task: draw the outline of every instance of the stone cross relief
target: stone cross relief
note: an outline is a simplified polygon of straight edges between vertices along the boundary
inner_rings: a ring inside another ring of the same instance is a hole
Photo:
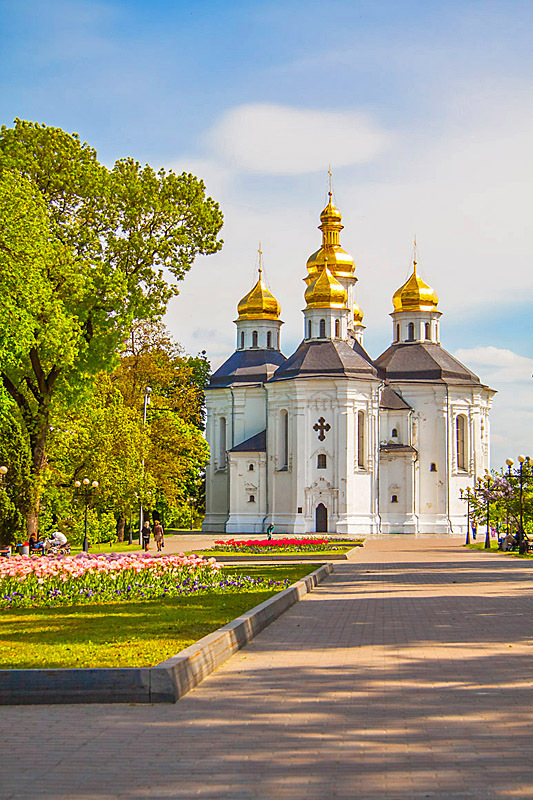
[[[329,431],[332,427],[325,421],[324,417],[320,417],[317,423],[313,426],[313,430],[319,432],[318,439],[323,442],[325,438],[325,433]]]

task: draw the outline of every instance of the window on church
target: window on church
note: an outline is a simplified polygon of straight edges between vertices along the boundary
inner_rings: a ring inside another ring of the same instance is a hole
[[[359,468],[363,469],[365,465],[365,415],[364,411],[359,411],[357,414],[357,464]]]
[[[325,454],[319,454],[317,458],[317,468],[320,469],[326,469],[327,465],[327,459]]]
[[[254,464],[252,463],[253,464],[249,464],[248,470],[250,471],[254,471]]]
[[[282,410],[280,415],[279,450],[280,457],[279,461],[280,465],[280,469],[288,469],[289,439],[289,434],[288,413],[286,410]]]
[[[457,467],[458,470],[466,471],[467,458],[466,457],[466,437],[467,433],[466,426],[466,417],[462,414],[457,416],[456,421],[456,445]]]
[[[271,348],[272,346],[272,335],[270,331],[268,332],[267,333],[267,348]]]
[[[396,342],[399,342],[400,340],[400,326],[398,323],[396,326]]]
[[[335,320],[335,336],[336,338],[340,338],[340,320],[336,319],[338,320]]]
[[[311,339],[312,337],[312,323],[310,319],[308,322],[308,338]]]
[[[433,472],[437,472],[437,466],[435,462],[431,462],[430,467],[430,471]]]
[[[398,438],[398,432],[397,428],[393,428],[392,431],[392,435],[391,433],[392,438]]]
[[[319,338],[326,338],[326,323],[324,319],[321,319],[319,325]]]
[[[408,341],[413,341],[414,339],[414,323],[409,323],[408,326]]]
[[[396,503],[398,502],[398,498],[397,495],[393,494],[391,498],[391,503]]]
[[[426,340],[430,340],[431,339],[430,324],[431,323],[425,323],[425,338]]]
[[[240,345],[241,349],[244,349],[245,343],[245,336],[244,332],[241,332],[241,343]]]
[[[255,496],[251,494],[250,496],[249,494],[248,502],[251,503],[255,503]]]
[[[226,465],[226,418],[222,416],[219,420],[219,469],[224,469]]]
[[[258,333],[257,331],[253,331],[252,336],[252,345],[253,347],[257,347],[258,345]]]

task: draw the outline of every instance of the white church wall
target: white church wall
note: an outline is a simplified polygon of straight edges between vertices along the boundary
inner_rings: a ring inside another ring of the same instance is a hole
[[[219,389],[206,392],[206,437],[210,447],[210,457],[206,470],[206,515],[202,527],[203,531],[211,533],[223,533],[228,516],[229,508],[229,474],[227,466],[226,457],[222,458],[222,447],[220,423],[222,417],[226,422],[226,451],[231,440],[232,433],[231,428],[231,395],[229,389]]]
[[[230,486],[230,500],[229,517],[226,527],[226,534],[231,535],[239,533],[260,534],[264,532],[267,507],[266,456],[265,452],[239,452],[229,454],[229,465],[231,477]]]

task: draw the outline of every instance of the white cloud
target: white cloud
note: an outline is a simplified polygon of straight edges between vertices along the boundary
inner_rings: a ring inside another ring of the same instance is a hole
[[[521,356],[508,349],[501,349],[491,346],[468,349],[458,349],[455,354],[458,359],[466,362],[474,368],[483,370],[484,380],[492,380],[495,384],[510,383],[526,383],[531,389],[533,385],[533,359]]]
[[[389,144],[390,136],[369,115],[358,112],[331,112],[301,109],[267,104],[251,104],[234,108],[227,112],[208,134],[207,143],[219,157],[237,169],[249,172],[276,175],[297,175],[326,169],[329,163],[336,167],[363,163],[372,159]]]

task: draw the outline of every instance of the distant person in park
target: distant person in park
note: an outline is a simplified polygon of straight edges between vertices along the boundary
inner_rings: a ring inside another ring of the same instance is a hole
[[[36,532],[33,532],[29,537],[28,544],[29,542],[30,553],[33,551],[40,550],[43,555],[45,551],[45,546],[46,542],[44,540],[39,542],[39,538]]]
[[[510,531],[503,540],[501,548],[504,552],[511,551],[513,547],[517,545],[517,540]]]
[[[143,525],[142,532],[142,539],[143,547],[144,551],[148,551],[148,547],[150,539],[151,530],[149,521],[145,520]]]
[[[272,535],[274,528],[274,524],[272,523],[270,523],[267,529],[267,536],[268,540],[271,540],[272,539]]]
[[[154,528],[153,529],[154,539],[157,545],[158,552],[160,552],[164,546],[164,531],[162,526],[159,520],[155,520]]]
[[[54,531],[51,535],[49,539],[47,539],[45,543],[45,547],[46,551],[56,547],[60,548],[61,547],[67,544],[67,537],[60,531]]]

